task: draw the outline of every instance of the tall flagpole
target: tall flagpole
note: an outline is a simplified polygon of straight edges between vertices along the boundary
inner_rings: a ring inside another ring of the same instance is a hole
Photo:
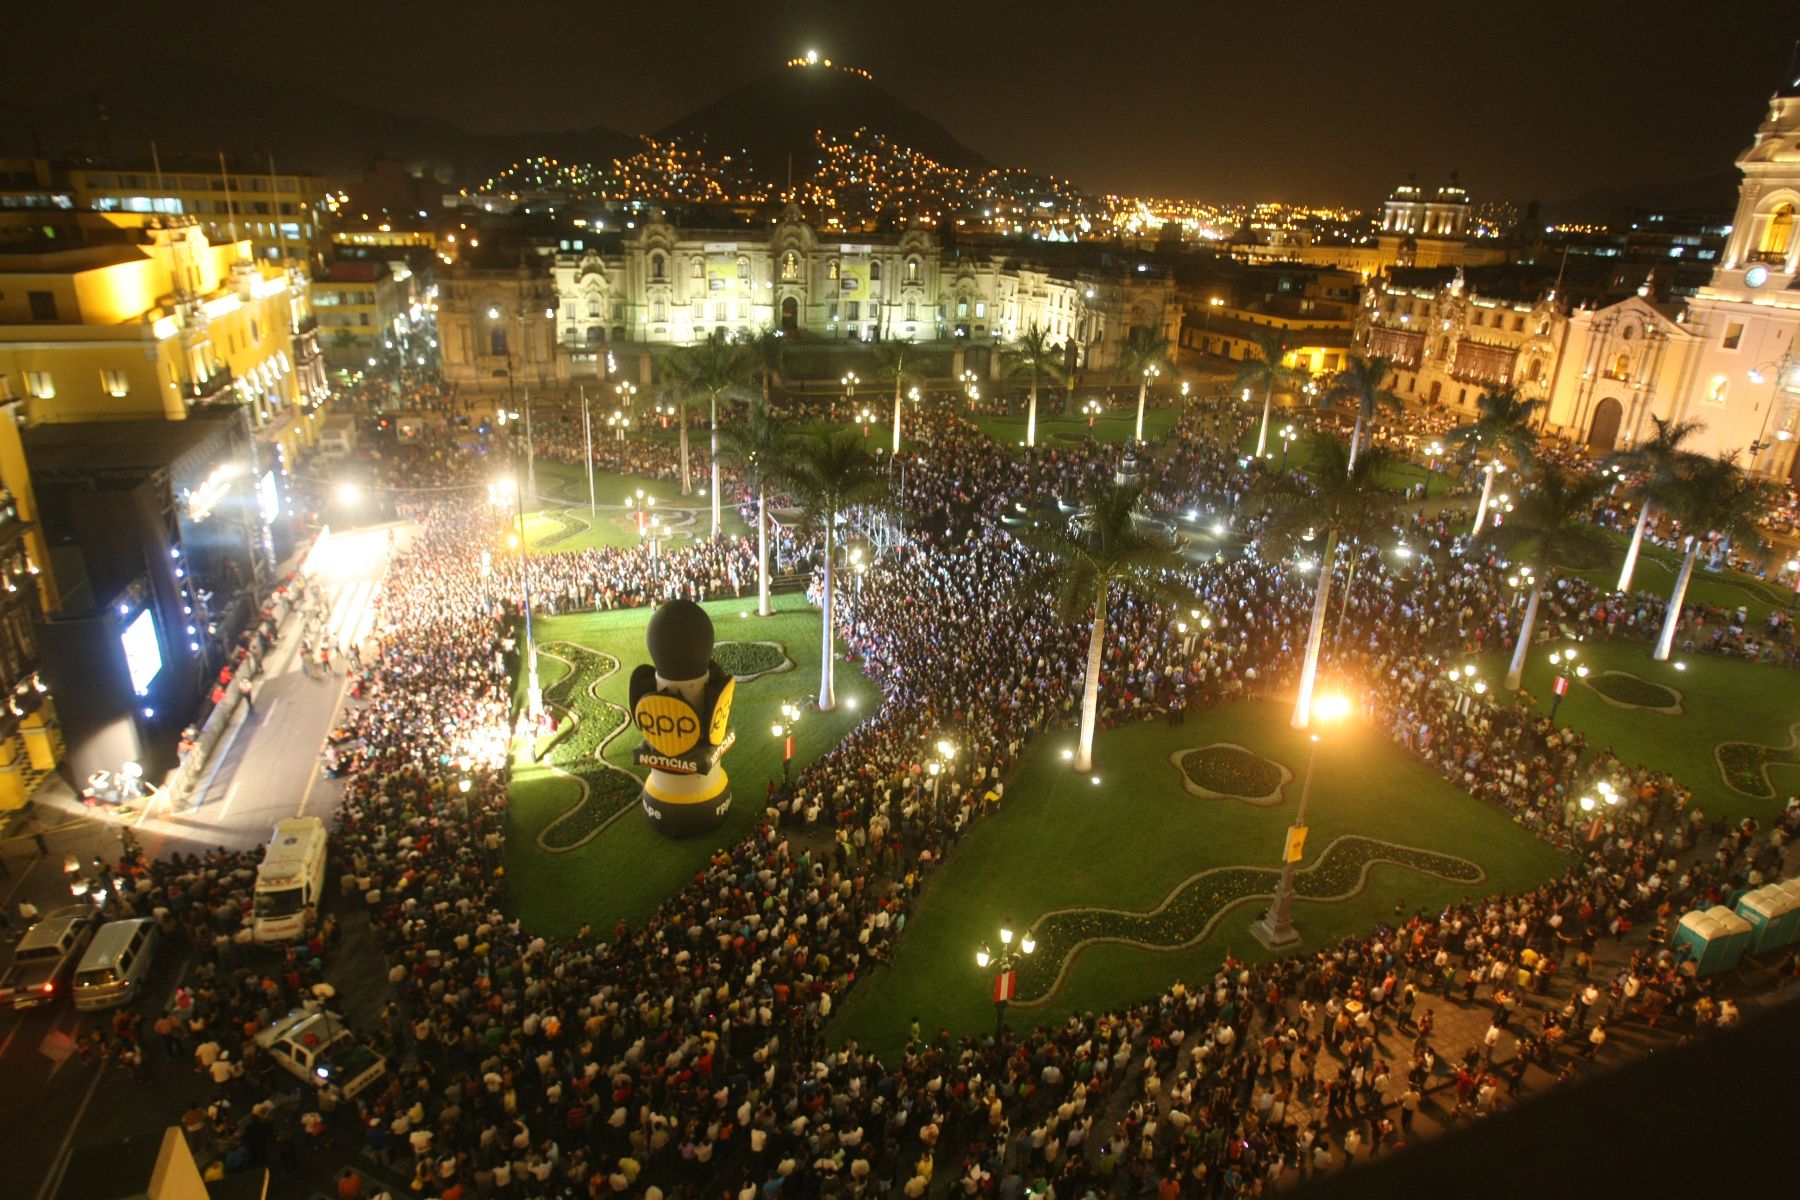
[[[597,517],[594,475],[594,461],[592,453],[592,441],[591,414],[583,385],[581,389],[581,397],[583,410],[586,448],[587,479],[590,496],[590,519]]]
[[[523,389],[525,412],[526,434],[527,485],[530,494],[535,504],[538,497],[535,480],[535,459],[531,417],[531,404],[528,383]]]

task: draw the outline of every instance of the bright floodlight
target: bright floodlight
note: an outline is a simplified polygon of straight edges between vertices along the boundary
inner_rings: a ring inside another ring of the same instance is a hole
[[[355,484],[346,482],[338,485],[337,492],[338,499],[345,503],[353,503],[360,497],[360,491]]]
[[[1316,698],[1313,705],[1313,716],[1322,721],[1335,721],[1343,719],[1350,712],[1350,703],[1347,697],[1339,693],[1330,693]]]

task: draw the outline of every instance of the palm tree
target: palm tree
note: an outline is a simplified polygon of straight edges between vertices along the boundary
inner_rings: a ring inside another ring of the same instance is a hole
[[[1667,421],[1652,415],[1655,432],[1653,437],[1610,457],[1610,464],[1626,472],[1638,473],[1644,477],[1630,487],[1628,494],[1638,501],[1640,510],[1622,567],[1616,590],[1622,592],[1629,590],[1652,505],[1663,503],[1664,495],[1674,484],[1683,468],[1696,459],[1694,452],[1683,449],[1683,443],[1698,433],[1705,425],[1699,421]]]
[[[704,341],[675,349],[665,360],[676,395],[684,400],[705,396],[709,403],[711,443],[711,538],[720,537],[720,477],[718,451],[718,403],[721,397],[736,398],[744,396],[753,369],[751,361],[743,349],[716,332]],[[681,455],[684,495],[691,491],[688,467],[687,432],[684,409],[681,430]]]
[[[1311,482],[1303,482],[1292,475],[1266,476],[1258,488],[1265,521],[1260,538],[1261,545],[1274,553],[1260,555],[1271,562],[1312,544],[1323,533],[1324,540],[1318,563],[1313,607],[1297,699],[1291,723],[1294,728],[1305,728],[1309,723],[1332,577],[1340,541],[1370,543],[1390,532],[1396,495],[1378,482],[1388,456],[1379,446],[1362,453],[1352,466],[1345,445],[1332,437],[1319,437],[1313,442]]]
[[[788,340],[784,332],[772,325],[762,328],[747,341],[749,355],[760,377],[762,401],[767,404],[771,398],[772,384],[782,377]]]
[[[1165,532],[1139,518],[1138,508],[1142,489],[1136,485],[1097,484],[1082,512],[1061,527],[1032,526],[1016,533],[1019,540],[1042,556],[1042,566],[1018,586],[1029,593],[1052,591],[1061,617],[1071,622],[1082,618],[1091,606],[1093,615],[1082,700],[1080,730],[1074,764],[1076,772],[1091,772],[1103,646],[1110,598],[1113,588],[1129,586],[1158,595],[1170,590],[1160,581],[1160,572],[1182,565]]]
[[[913,366],[913,344],[906,340],[883,342],[876,349],[874,356],[877,372],[884,377],[891,377],[894,385],[894,408],[891,452],[897,455],[900,451],[902,430],[903,393],[907,382],[919,380],[920,375]]]
[[[1606,483],[1602,478],[1590,475],[1578,480],[1558,469],[1546,469],[1492,534],[1493,541],[1519,569],[1528,582],[1529,590],[1518,638],[1505,683],[1506,689],[1518,691],[1543,589],[1558,572],[1588,570],[1605,561],[1611,546],[1601,530],[1586,520],[1595,499]]]
[[[1040,380],[1054,384],[1062,377],[1066,352],[1062,346],[1052,344],[1045,330],[1033,321],[1012,348],[1004,352],[1003,361],[1009,375],[1028,375],[1030,380],[1026,446],[1035,447],[1039,387]]]
[[[722,453],[742,467],[755,494],[758,562],[758,615],[767,617],[771,612],[769,596],[770,584],[767,508],[768,486],[788,442],[788,436],[781,426],[771,419],[764,404],[753,402],[744,422],[727,426],[721,433]]]
[[[1240,364],[1234,388],[1262,390],[1264,401],[1255,454],[1260,460],[1266,453],[1271,415],[1273,394],[1279,389],[1289,386],[1300,372],[1283,364],[1289,348],[1280,330],[1272,328],[1256,329],[1250,333],[1257,357],[1246,356]]]
[[[1147,389],[1152,367],[1159,371],[1174,370],[1169,359],[1170,341],[1154,326],[1140,326],[1133,328],[1120,345],[1117,368],[1118,377],[1129,379],[1135,377],[1138,383],[1137,409],[1134,439],[1142,442]]]
[[[1756,520],[1766,513],[1770,500],[1770,485],[1750,478],[1736,463],[1735,453],[1709,459],[1697,458],[1680,469],[1664,493],[1662,502],[1681,524],[1686,540],[1686,549],[1653,656],[1656,661],[1666,661],[1672,650],[1682,606],[1702,539],[1709,533],[1758,548],[1766,544]]]
[[[1391,370],[1391,359],[1381,356],[1364,357],[1353,356],[1346,367],[1336,375],[1326,393],[1327,402],[1353,404],[1356,408],[1356,417],[1349,452],[1350,463],[1354,466],[1365,427],[1371,423],[1381,408],[1397,411],[1403,406],[1400,398],[1383,385]]]
[[[786,445],[778,470],[779,477],[800,504],[802,531],[823,536],[823,645],[818,707],[822,712],[835,709],[834,658],[834,601],[833,562],[838,521],[853,508],[880,504],[886,496],[886,480],[853,429],[799,436]]]
[[[1483,484],[1471,534],[1479,534],[1484,526],[1490,502],[1494,476],[1505,469],[1503,456],[1510,456],[1515,466],[1522,469],[1531,462],[1537,438],[1531,427],[1533,415],[1543,402],[1522,397],[1514,388],[1504,387],[1484,393],[1477,401],[1478,414],[1476,420],[1454,428],[1446,436],[1446,441],[1462,447],[1471,458],[1482,460]]]

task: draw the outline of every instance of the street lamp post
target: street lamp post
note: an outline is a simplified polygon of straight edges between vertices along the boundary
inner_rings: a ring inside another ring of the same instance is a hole
[[[795,749],[795,730],[803,712],[801,705],[792,701],[785,701],[781,706],[781,719],[773,723],[771,729],[773,736],[783,744],[783,775],[784,787],[792,783],[792,773],[791,764]]]
[[[1293,441],[1297,439],[1297,432],[1290,422],[1284,425],[1278,434],[1283,443],[1283,451],[1281,463],[1281,470],[1285,472],[1290,448]]]
[[[1016,992],[1016,969],[1020,962],[1035,951],[1036,943],[1029,929],[1018,940],[1018,945],[1014,946],[1015,935],[1010,922],[1003,922],[999,931],[1002,949],[998,956],[994,955],[984,941],[975,953],[978,966],[984,970],[993,965],[995,971],[992,994],[996,1012],[995,1039],[999,1043],[1005,1036],[1005,1012]]]
[[[1555,673],[1553,681],[1553,699],[1549,718],[1554,725],[1560,704],[1568,692],[1571,676],[1585,679],[1590,669],[1584,664],[1576,664],[1575,660],[1578,655],[1576,648],[1571,647],[1564,650],[1551,652],[1549,659]]]
[[[581,390],[581,396],[585,441],[585,460],[588,488],[590,495],[590,519],[597,517],[597,504],[595,492],[594,467],[594,458],[592,446],[592,436],[591,413],[584,385]]]
[[[1096,399],[1091,399],[1082,405],[1080,411],[1087,416],[1087,422],[1090,432],[1095,426],[1096,417],[1103,411],[1103,405]]]
[[[1284,849],[1282,870],[1272,905],[1250,928],[1250,932],[1264,945],[1272,949],[1291,946],[1299,942],[1300,936],[1292,924],[1290,916],[1294,893],[1293,882],[1297,864],[1301,859],[1307,832],[1306,817],[1312,779],[1321,735],[1315,732],[1311,734],[1308,760],[1295,822],[1288,830]],[[1349,712],[1349,699],[1339,694],[1322,695],[1314,702],[1313,713],[1316,722],[1322,723],[1340,720]]]
[[[527,668],[527,714],[534,725],[534,729],[527,743],[526,753],[529,760],[535,758],[535,725],[543,711],[542,691],[539,679],[537,652],[533,633],[531,592],[529,563],[526,550],[521,490],[514,479],[509,479],[489,492],[497,504],[505,504],[504,492],[510,490],[518,532],[512,538],[518,550],[522,584]]]

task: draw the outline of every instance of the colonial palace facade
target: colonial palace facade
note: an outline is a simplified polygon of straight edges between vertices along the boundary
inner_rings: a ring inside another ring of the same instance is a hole
[[[1035,324],[1083,370],[1108,369],[1132,327],[1150,327],[1172,336],[1181,319],[1170,282],[1160,274],[1128,265],[1064,267],[1015,256],[1018,252],[944,248],[932,232],[914,229],[880,241],[826,237],[790,210],[767,231],[686,229],[655,219],[605,243],[574,236],[524,248],[503,265],[458,266],[441,272],[438,321],[445,374],[463,386],[503,386],[509,377],[553,388],[608,374],[607,356],[620,376],[648,379],[653,348],[778,328],[801,344],[905,341],[975,348],[1009,344]]]

